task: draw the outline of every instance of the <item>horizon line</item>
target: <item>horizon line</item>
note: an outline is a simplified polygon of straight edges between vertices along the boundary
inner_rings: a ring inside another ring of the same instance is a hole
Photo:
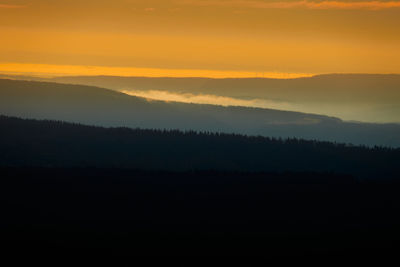
[[[325,75],[400,75],[400,73],[391,72],[385,73],[348,72],[305,73],[293,72],[263,71],[247,71],[225,70],[188,69],[173,69],[151,68],[119,67],[72,65],[41,64],[23,63],[0,63],[0,74],[4,75],[21,76],[27,76],[43,78],[69,77],[72,76],[85,76],[94,77],[98,76],[119,77],[132,77],[155,78],[198,78],[221,79],[287,79],[308,78]]]
[[[259,71],[237,70],[223,70],[201,69],[157,68],[129,67],[96,66],[86,65],[68,65],[46,64],[22,63],[16,63],[4,62],[0,64],[0,73],[8,75],[21,75],[45,77],[86,76],[108,76],[131,77],[148,77],[159,78],[163,77],[178,78],[263,78],[288,79],[310,77],[317,75],[317,73],[284,72],[276,71]]]

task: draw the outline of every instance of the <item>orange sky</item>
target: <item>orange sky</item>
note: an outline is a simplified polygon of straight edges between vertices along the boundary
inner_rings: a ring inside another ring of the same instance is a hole
[[[0,72],[19,73],[90,75],[106,74],[110,75],[244,77],[253,76],[294,77],[320,73],[400,73],[400,1],[317,1],[215,0],[112,0],[0,0]]]

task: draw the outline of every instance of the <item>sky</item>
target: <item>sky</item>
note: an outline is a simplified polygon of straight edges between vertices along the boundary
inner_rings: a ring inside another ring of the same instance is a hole
[[[291,78],[323,73],[400,73],[400,1],[344,1],[277,0],[273,1],[257,0],[97,0],[0,0],[0,72],[58,75],[97,75],[148,76],[257,77]]]

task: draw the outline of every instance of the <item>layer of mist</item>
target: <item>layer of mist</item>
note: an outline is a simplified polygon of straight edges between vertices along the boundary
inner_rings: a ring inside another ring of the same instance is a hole
[[[96,87],[43,82],[4,80],[0,80],[0,114],[25,118],[60,120],[100,126],[125,126],[133,128],[166,129],[174,129],[244,134],[286,138],[291,137],[367,145],[394,146],[400,146],[400,125],[392,124],[347,123],[337,118],[313,114],[257,108],[191,104],[174,102],[150,101],[146,99]]]
[[[154,98],[154,91],[162,91],[166,94],[178,94],[175,100],[180,101],[198,103],[206,103],[222,105],[238,105],[286,110],[321,114],[338,117],[344,120],[383,123],[400,123],[400,75],[350,74],[330,74],[305,78],[287,79],[251,78],[232,79],[184,78],[157,78],[135,77],[109,77],[105,76],[93,77],[58,77],[52,80],[57,82],[98,86],[124,92],[138,92],[149,91],[149,98]],[[204,100],[202,96],[207,96],[208,102]],[[165,100],[159,97],[155,99]],[[220,99],[215,97],[225,97]]]
[[[276,109],[321,114],[338,117],[347,121],[358,121],[380,123],[400,123],[400,75],[356,74],[330,74],[305,78],[285,79],[252,78],[224,79],[196,78],[170,78],[136,77],[91,76],[56,77],[52,78],[4,75],[0,77],[8,77],[15,79],[42,81],[53,81],[61,83],[89,85],[101,87],[151,99],[189,103],[210,104],[229,106],[243,106]]]

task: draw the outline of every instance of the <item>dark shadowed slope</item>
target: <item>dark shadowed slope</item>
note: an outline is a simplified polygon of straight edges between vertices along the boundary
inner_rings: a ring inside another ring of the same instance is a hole
[[[85,126],[61,122],[26,120],[4,117],[0,117],[0,165],[7,166],[45,166],[68,167],[78,166],[85,167],[106,167],[133,168],[147,170],[165,170],[176,171],[205,170],[240,171],[267,171],[271,172],[294,171],[332,172],[353,174],[362,177],[372,177],[382,180],[400,176],[400,150],[396,149],[355,147],[325,142],[306,141],[297,139],[279,140],[261,137],[248,137],[236,135],[218,134],[201,134],[194,132],[143,130],[133,130],[125,128],[102,128]]]
[[[0,197],[2,217],[0,224],[0,243],[5,247],[2,251],[18,265],[28,265],[35,259],[63,266],[70,266],[82,261],[77,252],[88,258],[87,265],[125,265],[143,260],[144,266],[163,265],[169,259],[183,266],[268,266],[273,258],[278,261],[293,260],[297,264],[302,258],[320,262],[336,260],[369,260],[369,256],[387,260],[389,256],[397,259],[400,237],[399,200],[400,149],[353,147],[324,142],[297,140],[274,140],[269,138],[219,134],[201,134],[193,132],[165,131],[93,127],[61,122],[29,120],[0,116]]]
[[[113,169],[0,168],[0,199],[2,204],[2,219],[0,223],[0,241],[4,246],[2,252],[10,257],[17,267],[30,265],[32,261],[49,262],[49,266],[75,266],[85,262],[87,266],[131,266],[143,261],[143,266],[164,266],[166,262],[172,262],[177,266],[268,266],[274,258],[278,263],[291,262],[297,265],[300,259],[306,262],[349,262],[349,257],[359,263],[374,257],[381,263],[390,257],[397,261],[400,237],[398,207],[400,203],[398,183],[387,183],[359,181],[345,175],[308,173],[268,174],[200,172],[173,173],[163,172],[142,172]],[[84,262],[79,256],[85,256]]]
[[[293,137],[359,144],[393,146],[400,146],[400,125],[391,124],[381,125],[375,124],[345,123],[336,118],[317,115],[256,108],[235,107],[174,103],[155,101],[150,102],[142,98],[135,97],[109,90],[95,87],[26,81],[0,80],[0,113],[5,115],[32,118],[61,120],[101,126],[123,126],[147,128],[193,130],[234,133],[280,137]]]

